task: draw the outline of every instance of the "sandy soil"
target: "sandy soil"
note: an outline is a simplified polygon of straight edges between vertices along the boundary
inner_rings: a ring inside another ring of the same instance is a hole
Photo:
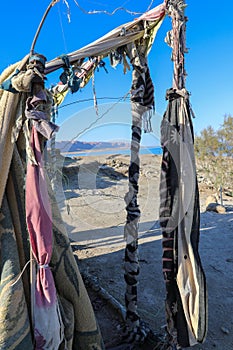
[[[63,164],[63,182],[60,178],[56,192],[63,218],[66,223],[69,236],[82,273],[93,278],[106,292],[111,294],[118,302],[124,306],[124,295],[125,285],[123,275],[123,261],[125,244],[123,233],[126,214],[125,209],[124,196],[127,191],[128,185],[127,175],[129,160],[129,156],[116,155],[96,156],[90,157],[81,157],[73,160],[67,159]],[[208,291],[209,319],[208,334],[205,343],[192,347],[192,349],[219,350],[233,350],[233,233],[233,202],[230,197],[224,197],[224,204],[228,211],[224,214],[205,211],[205,202],[207,195],[211,193],[206,187],[200,184],[201,219],[200,254],[207,281]],[[158,218],[159,208],[159,194],[160,156],[150,155],[142,155],[141,160],[141,165],[139,201],[141,213],[139,240],[140,264],[141,268],[139,280],[138,303],[138,309],[142,319],[147,322],[152,330],[162,332],[165,324],[165,313],[164,308],[165,288],[162,273],[161,256],[162,258],[161,235]],[[107,301],[99,297],[97,293],[86,284],[100,325],[107,348],[111,348],[119,343],[119,328],[122,319],[109,305]]]

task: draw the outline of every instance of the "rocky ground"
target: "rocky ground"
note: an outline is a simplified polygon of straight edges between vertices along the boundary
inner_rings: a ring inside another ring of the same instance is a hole
[[[80,269],[82,273],[99,322],[107,349],[127,349],[120,344],[120,329],[124,304],[124,293],[125,285],[123,275],[123,261],[125,244],[123,233],[126,214],[125,209],[124,197],[128,187],[127,175],[130,156],[118,155],[82,157],[74,159],[61,159],[60,166],[63,171],[63,180],[59,176],[57,191],[57,198]],[[204,175],[199,173],[201,213],[200,254],[207,281],[208,291],[209,324],[207,337],[205,343],[192,347],[196,350],[233,350],[233,315],[232,311],[233,297],[233,203],[231,196],[223,195],[223,203],[226,209],[225,213],[220,214],[212,211],[206,211],[206,200],[209,195],[217,195]],[[165,318],[164,302],[165,290],[162,272],[161,258],[162,254],[160,225],[158,220],[159,206],[159,198],[160,156],[150,155],[142,155],[141,160],[141,170],[139,186],[139,202],[141,210],[141,217],[139,231],[140,270],[138,297],[138,310],[143,320],[156,332],[164,332]],[[145,349],[154,349],[148,345]],[[109,302],[109,298],[113,300],[113,304]],[[113,307],[114,302],[118,309]]]

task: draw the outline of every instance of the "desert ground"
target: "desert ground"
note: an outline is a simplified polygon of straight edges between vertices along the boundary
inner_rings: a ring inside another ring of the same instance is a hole
[[[115,301],[124,307],[124,293],[125,287],[123,265],[125,242],[123,235],[126,216],[124,196],[128,188],[128,180],[127,176],[130,157],[126,155],[112,155],[108,155],[68,158],[60,158],[56,192],[57,198],[74,253],[77,258],[80,270],[83,275],[103,336],[107,349],[128,349],[119,345],[120,341],[119,329],[122,321],[120,314],[111,305],[106,298],[101,297],[99,291],[112,296]],[[205,184],[205,180],[203,176],[198,176],[200,193],[201,221],[199,251],[207,282],[208,294],[208,334],[204,343],[196,345],[191,349],[200,350],[233,350],[233,345],[233,198],[228,196],[223,196],[223,203],[227,211],[223,214],[206,210],[205,202],[208,195],[213,194],[213,190]],[[165,323],[165,312],[164,308],[165,288],[162,272],[162,255],[161,234],[159,222],[159,187],[161,156],[149,154],[141,156],[141,168],[139,186],[139,201],[141,212],[139,231],[140,272],[138,291],[138,310],[142,320],[146,322],[152,330],[163,334]],[[92,285],[97,285],[96,290]]]

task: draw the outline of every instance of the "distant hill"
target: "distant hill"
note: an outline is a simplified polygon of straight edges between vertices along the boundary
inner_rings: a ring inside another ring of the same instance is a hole
[[[91,142],[71,141],[73,142],[67,141],[56,141],[56,146],[55,144],[56,149],[59,149],[61,153],[66,152],[76,152],[95,149],[95,150],[108,149],[114,148],[115,149],[124,148],[128,148],[130,147],[130,143],[120,142]]]

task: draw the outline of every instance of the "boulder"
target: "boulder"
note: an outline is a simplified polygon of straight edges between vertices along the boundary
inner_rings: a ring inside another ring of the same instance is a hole
[[[206,199],[205,206],[206,204],[206,208],[207,208],[209,204],[216,203],[214,204],[218,203],[218,200],[217,195],[209,195]]]
[[[222,214],[226,213],[226,208],[224,206],[217,203],[209,203],[207,207],[206,206],[206,211],[211,211]]]

